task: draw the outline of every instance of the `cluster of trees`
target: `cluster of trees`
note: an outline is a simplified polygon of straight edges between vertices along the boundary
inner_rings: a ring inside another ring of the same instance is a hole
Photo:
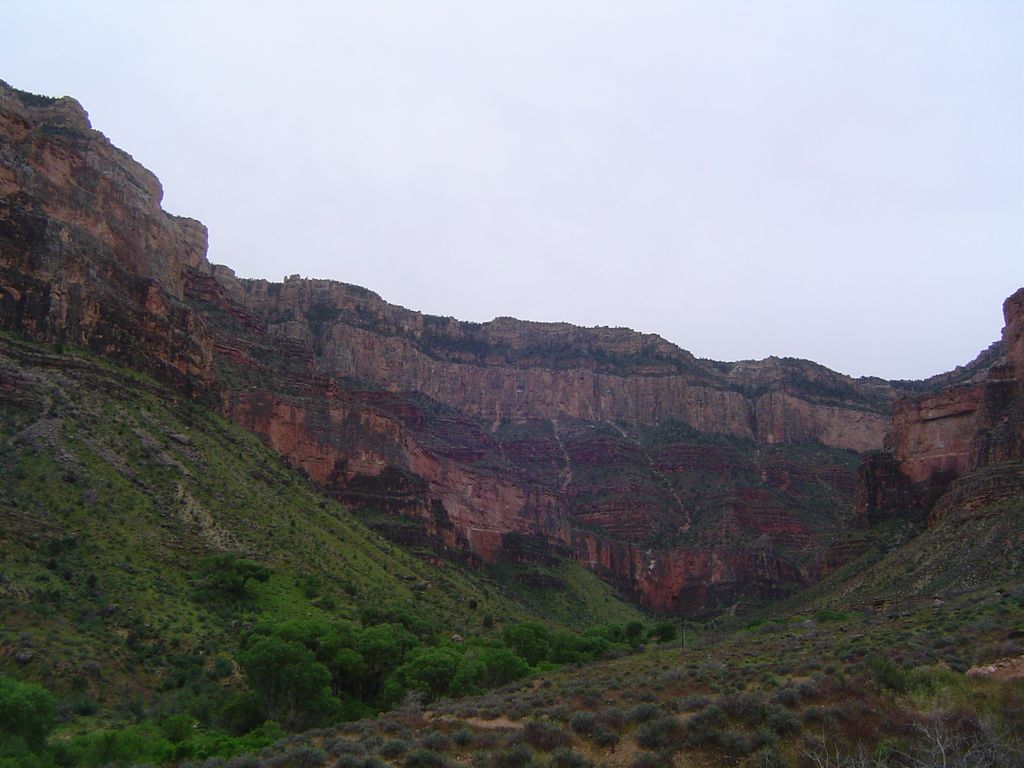
[[[258,630],[236,658],[244,673],[261,718],[277,721],[290,728],[301,728],[325,721],[355,719],[391,707],[413,691],[425,700],[476,693],[528,675],[530,666],[510,648],[481,641],[431,644],[401,623],[356,624],[355,623],[314,621],[291,621]]]
[[[502,632],[505,645],[512,649],[529,664],[534,667],[547,663],[552,665],[589,662],[600,658],[639,651],[648,639],[666,642],[675,638],[676,626],[670,622],[661,622],[650,628],[641,622],[635,621],[624,625],[610,624],[602,625],[577,633],[566,630],[553,630],[543,624],[535,622],[511,625]]]
[[[322,722],[361,718],[401,702],[410,692],[423,700],[471,695],[523,678],[533,670],[549,668],[559,664],[584,662],[638,650],[650,636],[671,640],[675,627],[670,624],[657,625],[651,632],[640,622],[623,625],[605,625],[580,633],[551,629],[540,623],[513,624],[505,628],[501,640],[472,639],[431,643],[430,629],[404,613],[392,614],[365,611],[362,624],[314,620],[290,621],[257,629],[237,659],[251,690],[252,702],[260,718],[276,721],[289,728],[308,727]]]

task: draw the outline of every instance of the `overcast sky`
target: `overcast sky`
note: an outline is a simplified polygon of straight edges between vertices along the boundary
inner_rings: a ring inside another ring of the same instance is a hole
[[[0,77],[23,90],[78,98],[99,130],[162,178],[167,211],[200,219],[210,228],[210,258],[246,276],[274,279],[293,273],[357,283],[409,308],[480,322],[505,314],[526,319],[628,327],[659,334],[700,356],[729,361],[773,355],[809,358],[854,375],[918,379],[968,361],[1000,334],[1002,300],[1024,283],[1024,2],[995,0],[686,2],[363,0],[359,2],[14,2],[4,3]]]

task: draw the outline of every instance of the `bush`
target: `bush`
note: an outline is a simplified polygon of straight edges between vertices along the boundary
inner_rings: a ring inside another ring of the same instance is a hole
[[[770,710],[766,719],[766,725],[773,733],[781,735],[787,735],[799,733],[801,729],[801,722],[798,716],[789,710],[782,707],[772,707]]]
[[[441,647],[415,649],[411,654],[407,661],[395,670],[393,680],[406,689],[422,692],[429,702],[447,693],[462,659],[461,653],[453,649]]]
[[[749,735],[735,731],[727,730],[719,734],[717,740],[719,746],[725,753],[733,757],[741,757],[749,754],[754,750],[756,745],[754,740]]]
[[[594,764],[592,761],[568,748],[562,747],[555,751],[552,755],[552,765],[555,768],[593,768]]]
[[[713,745],[719,743],[722,730],[728,722],[728,718],[718,706],[712,705],[692,716],[688,723],[687,745],[698,747]]]
[[[629,714],[629,719],[634,722],[640,723],[653,719],[662,713],[659,707],[652,703],[641,703],[634,707]]]
[[[518,744],[506,750],[489,755],[484,753],[479,754],[475,764],[489,768],[528,768],[534,765],[534,753],[526,744]]]
[[[420,749],[416,750],[407,757],[404,764],[407,768],[450,768],[453,764],[448,757],[428,749]]]
[[[763,698],[757,694],[744,692],[731,695],[722,700],[720,706],[728,714],[734,718],[753,724],[762,722],[767,714]]]
[[[587,735],[592,734],[598,726],[598,721],[597,717],[594,713],[586,711],[578,711],[571,716],[569,723],[571,729],[578,734]]]
[[[430,731],[422,735],[421,741],[422,745],[429,749],[440,752],[446,751],[451,748],[451,740],[443,733],[439,731]]]
[[[683,727],[676,717],[666,716],[644,722],[636,729],[635,738],[640,747],[651,750],[661,750],[680,747],[684,740]]]
[[[450,685],[450,693],[454,696],[481,693],[487,689],[503,685],[526,676],[530,670],[525,660],[507,648],[482,647],[469,649],[461,659]]]
[[[409,743],[402,739],[389,739],[382,744],[378,751],[381,756],[388,758],[393,758],[398,757],[406,753],[409,748]]]
[[[551,751],[559,747],[567,745],[570,740],[569,735],[554,723],[540,720],[530,720],[523,727],[523,739],[533,747],[542,751]]]
[[[474,740],[474,736],[471,730],[463,728],[453,732],[451,736],[452,741],[459,747],[468,747]]]
[[[163,736],[172,743],[176,744],[183,741],[192,735],[193,728],[195,723],[190,716],[183,714],[176,714],[164,719],[160,726]]]
[[[874,655],[867,659],[868,668],[877,683],[883,688],[896,693],[906,693],[910,687],[910,681],[908,672],[885,657]]]
[[[710,704],[710,700],[707,696],[693,695],[687,695],[679,700],[678,705],[680,711],[687,712],[697,711],[705,708]]]

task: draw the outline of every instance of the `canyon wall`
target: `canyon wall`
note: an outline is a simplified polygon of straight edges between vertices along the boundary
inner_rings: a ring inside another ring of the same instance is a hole
[[[384,534],[411,546],[475,563],[483,560],[550,561],[571,556],[652,609],[698,611],[729,604],[742,596],[777,597],[818,578],[828,545],[850,523],[858,452],[883,447],[891,401],[924,385],[847,377],[807,361],[780,359],[723,363],[700,359],[659,337],[619,328],[588,328],[501,318],[481,324],[425,315],[391,305],[368,290],[331,281],[289,278],[280,283],[238,279],[229,268],[207,263],[204,226],[161,211],[161,187],[153,175],[91,128],[84,110],[73,100],[33,96],[0,84],[0,327],[46,342],[79,345],[150,373],[186,395],[203,399],[262,438],[331,495],[345,501]],[[1007,427],[994,373],[983,387],[926,397],[899,409],[889,486],[908,473],[921,478],[1019,451],[1019,421]],[[1024,348],[1019,329],[1008,335],[1003,397],[1013,400]],[[883,505],[888,485],[879,483],[873,493]]]

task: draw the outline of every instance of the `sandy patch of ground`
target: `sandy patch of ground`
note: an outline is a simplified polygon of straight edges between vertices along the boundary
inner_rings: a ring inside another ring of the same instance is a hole
[[[989,677],[999,680],[1006,680],[1024,678],[1024,656],[999,659],[991,663],[970,668],[965,674],[976,677]]]

